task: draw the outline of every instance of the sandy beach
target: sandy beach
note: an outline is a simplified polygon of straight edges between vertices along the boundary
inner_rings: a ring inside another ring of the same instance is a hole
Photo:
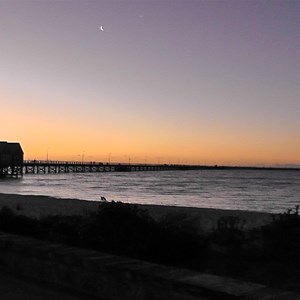
[[[249,229],[261,226],[268,223],[272,220],[271,215],[267,213],[247,211],[227,210],[204,208],[198,208],[171,206],[151,205],[140,205],[139,203],[138,207],[147,210],[152,217],[157,220],[164,218],[171,219],[179,222],[186,221],[192,223],[196,230],[200,232],[211,231],[214,226],[216,226],[218,219],[223,216],[235,216],[245,221],[244,229]],[[37,218],[50,215],[82,215],[86,214],[90,211],[96,211],[101,202],[91,201],[86,201],[75,199],[59,199],[46,196],[16,195],[18,194],[0,194],[0,209],[5,206],[11,208],[15,213]]]

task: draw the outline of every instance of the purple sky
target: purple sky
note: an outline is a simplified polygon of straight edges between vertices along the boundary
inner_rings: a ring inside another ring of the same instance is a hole
[[[0,75],[1,103],[5,112],[4,123],[0,128],[0,138],[6,140],[20,140],[25,146],[27,156],[40,158],[50,146],[53,158],[72,159],[77,152],[88,151],[94,160],[102,159],[112,152],[117,161],[130,154],[138,161],[146,156],[154,162],[159,157],[168,162],[244,164],[300,163],[300,1],[0,1]],[[7,125],[15,113],[18,117],[13,125]],[[39,128],[28,119],[38,118]],[[102,144],[94,140],[102,138]],[[98,27],[103,25],[104,33]]]

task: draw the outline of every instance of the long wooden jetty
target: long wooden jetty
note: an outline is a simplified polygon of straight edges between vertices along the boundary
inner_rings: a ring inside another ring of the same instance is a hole
[[[145,171],[153,171],[176,170],[184,170],[199,169],[195,166],[187,165],[157,164],[137,164],[115,163],[88,162],[61,161],[52,161],[30,160],[25,160],[23,164],[23,174],[47,174],[54,173],[89,172],[122,172]]]
[[[147,171],[155,171],[178,170],[195,170],[214,169],[221,170],[219,169],[244,170],[279,170],[300,171],[299,168],[253,167],[225,166],[190,165],[170,164],[142,164],[134,163],[136,164],[116,163],[88,162],[69,161],[25,160],[21,169],[20,175],[27,174],[46,174],[69,173],[76,172],[74,173],[101,172],[124,172]]]

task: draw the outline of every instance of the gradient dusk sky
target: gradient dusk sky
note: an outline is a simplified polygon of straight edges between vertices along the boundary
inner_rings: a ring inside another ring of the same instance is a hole
[[[65,160],[110,161],[210,164],[247,165],[300,164],[300,1],[86,1],[25,1],[0,1],[0,79],[1,115],[0,140],[19,141],[24,149],[26,159],[40,159]]]

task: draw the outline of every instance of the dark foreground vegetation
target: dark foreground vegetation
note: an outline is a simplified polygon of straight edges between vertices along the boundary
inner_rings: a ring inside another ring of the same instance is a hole
[[[300,217],[298,213],[298,206],[293,210],[288,210],[286,213],[274,216],[269,225],[248,231],[244,230],[244,221],[236,217],[224,217],[219,220],[211,233],[203,235],[196,234],[192,224],[187,216],[183,215],[168,217],[158,222],[152,219],[147,212],[133,205],[129,205],[118,202],[102,203],[96,213],[90,213],[86,216],[52,216],[36,219],[17,214],[7,207],[2,208],[0,212],[0,230],[64,244],[82,247],[169,265],[238,278],[300,292]]]

